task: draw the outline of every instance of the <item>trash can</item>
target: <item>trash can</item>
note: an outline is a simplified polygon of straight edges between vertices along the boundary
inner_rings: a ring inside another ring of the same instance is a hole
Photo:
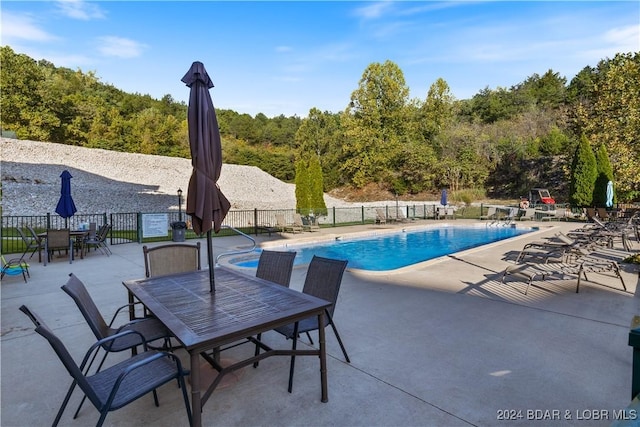
[[[171,223],[172,231],[172,241],[175,242],[184,242],[185,240],[185,232],[187,227],[185,222],[181,221],[176,221]]]
[[[632,390],[631,397],[632,399],[640,395],[640,316],[635,316],[632,320],[629,335],[629,340],[628,342],[629,346],[633,347],[632,380]]]

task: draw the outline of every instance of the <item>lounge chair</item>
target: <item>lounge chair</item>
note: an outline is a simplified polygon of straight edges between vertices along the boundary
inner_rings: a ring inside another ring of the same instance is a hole
[[[489,220],[496,220],[497,218],[497,208],[492,206],[489,206],[486,214],[479,217],[479,219],[484,220],[482,219]]]
[[[445,219],[449,218],[451,219],[455,219],[455,212],[453,207],[448,207],[440,206],[438,207],[437,208],[437,214],[436,219]]]
[[[257,230],[261,230],[268,233],[269,236],[271,236],[271,233],[276,232],[280,232],[280,227],[271,225],[271,223],[264,222],[256,226]]]
[[[28,268],[29,267],[28,263],[23,260],[24,254],[19,258],[14,258],[7,261],[4,256],[5,255],[0,255],[1,267],[1,272],[0,279],[4,278],[5,275],[14,276],[18,275],[22,275],[26,284],[27,281],[27,277],[31,277],[30,276]]]
[[[380,224],[386,224],[387,220],[385,212],[382,209],[378,208],[376,210],[376,216],[375,223]]]
[[[276,225],[280,230],[282,232],[288,232],[295,233],[302,232],[304,228],[302,222],[298,225],[294,223],[288,223],[286,222],[284,214],[276,214]]]
[[[397,211],[397,221],[402,222],[407,222],[409,221],[407,217],[405,216],[403,208],[398,208]]]
[[[610,216],[608,211],[604,208],[596,208],[597,215],[600,220],[607,221],[611,219],[611,216]]]
[[[568,221],[569,215],[569,213],[566,208],[559,208],[554,211],[552,215],[546,215],[542,217],[541,218],[542,221],[559,220],[563,220]]]
[[[620,280],[624,291],[628,290],[621,275],[617,260],[622,259],[627,253],[610,249],[603,249],[599,247],[589,248],[582,246],[579,242],[573,241],[563,234],[559,233],[557,237],[560,243],[547,242],[549,256],[560,254],[559,262],[532,263],[530,262],[518,264],[509,267],[503,272],[502,283],[507,275],[517,275],[528,279],[525,295],[532,282],[537,279],[544,279],[551,275],[566,275],[577,276],[576,293],[579,292],[580,281],[582,276],[588,281],[586,273],[612,274]],[[535,243],[530,243],[524,247],[531,250]]]
[[[298,212],[294,216],[294,225],[298,226],[302,226],[303,231],[307,231],[311,232],[320,231],[320,227],[317,223],[317,218],[313,217],[307,217],[303,218]]]
[[[536,212],[535,208],[527,208],[523,214],[518,218],[520,221],[525,220],[535,220],[536,218]]]
[[[607,262],[598,262],[583,260],[575,263],[551,263],[543,264],[531,263],[519,264],[507,267],[503,273],[502,278],[503,284],[507,275],[513,275],[520,276],[527,279],[527,286],[524,293],[526,295],[532,282],[539,279],[543,280],[550,275],[573,276],[577,277],[576,290],[578,294],[582,275],[588,281],[587,273],[597,273],[601,274],[612,273],[621,281],[624,291],[628,291],[620,272],[619,266],[615,261]],[[597,282],[592,282],[598,284]]]

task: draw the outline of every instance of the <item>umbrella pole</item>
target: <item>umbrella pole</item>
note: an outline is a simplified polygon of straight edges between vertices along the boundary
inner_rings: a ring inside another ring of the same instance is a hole
[[[210,292],[215,292],[214,266],[213,255],[213,250],[211,230],[207,230],[207,246],[208,260],[209,270],[210,288]]]

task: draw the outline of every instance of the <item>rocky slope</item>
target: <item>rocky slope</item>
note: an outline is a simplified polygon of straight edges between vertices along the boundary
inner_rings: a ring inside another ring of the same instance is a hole
[[[178,209],[177,189],[181,188],[186,193],[192,168],[190,159],[127,153],[41,142],[1,138],[0,143],[2,186],[2,215],[39,215],[54,211],[60,195],[60,175],[66,168],[73,177],[71,181],[72,195],[79,214],[122,212],[164,212]],[[255,209],[295,209],[295,186],[281,181],[256,167],[224,164],[219,182],[221,190],[230,201],[234,210]],[[352,204],[324,195],[327,206],[349,206]]]

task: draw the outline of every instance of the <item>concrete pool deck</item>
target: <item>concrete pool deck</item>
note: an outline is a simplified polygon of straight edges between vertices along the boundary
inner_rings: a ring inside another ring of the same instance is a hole
[[[270,358],[261,362],[259,369],[246,368],[237,384],[215,391],[203,411],[204,426],[491,426],[499,424],[534,425],[610,425],[614,413],[630,403],[632,350],[627,344],[631,318],[640,314],[637,266],[623,264],[623,276],[629,292],[621,292],[619,279],[593,276],[608,287],[582,281],[579,295],[575,293],[575,279],[552,279],[534,284],[524,296],[525,283],[512,277],[503,285],[499,276],[526,242],[579,227],[581,223],[526,223],[522,226],[540,225],[541,231],[425,263],[400,272],[377,274],[346,271],[334,317],[352,362],[347,365],[330,328],[327,332],[329,403],[321,403],[318,364],[314,358],[298,358],[292,395],[287,392],[288,358]],[[26,285],[19,276],[4,278],[1,291],[1,426],[50,426],[71,380],[45,339],[34,333],[32,324],[17,308],[24,303],[41,315],[67,345],[78,361],[94,338],[72,300],[60,288],[71,271],[84,281],[105,318],[128,300],[121,281],[144,276],[142,244],[113,245],[110,258],[95,252],[71,264],[58,258],[45,267],[31,259],[31,277]],[[150,395],[108,415],[105,425],[134,426],[180,426],[188,424],[179,389],[170,383],[159,390],[160,407],[155,408]],[[86,404],[76,420],[71,417],[81,397],[77,390],[59,425],[80,426],[95,425],[99,413]],[[215,253],[246,246],[246,240],[239,237],[214,238]],[[329,234],[397,228],[401,225],[324,228],[320,233]],[[317,237],[315,233],[258,236],[259,243]],[[307,268],[298,266],[293,272],[291,288],[301,289]],[[290,346],[278,333],[262,335],[271,345]],[[239,355],[251,353],[254,349],[243,345],[231,351]],[[111,355],[112,362],[126,355]],[[499,420],[506,415],[514,420]]]

